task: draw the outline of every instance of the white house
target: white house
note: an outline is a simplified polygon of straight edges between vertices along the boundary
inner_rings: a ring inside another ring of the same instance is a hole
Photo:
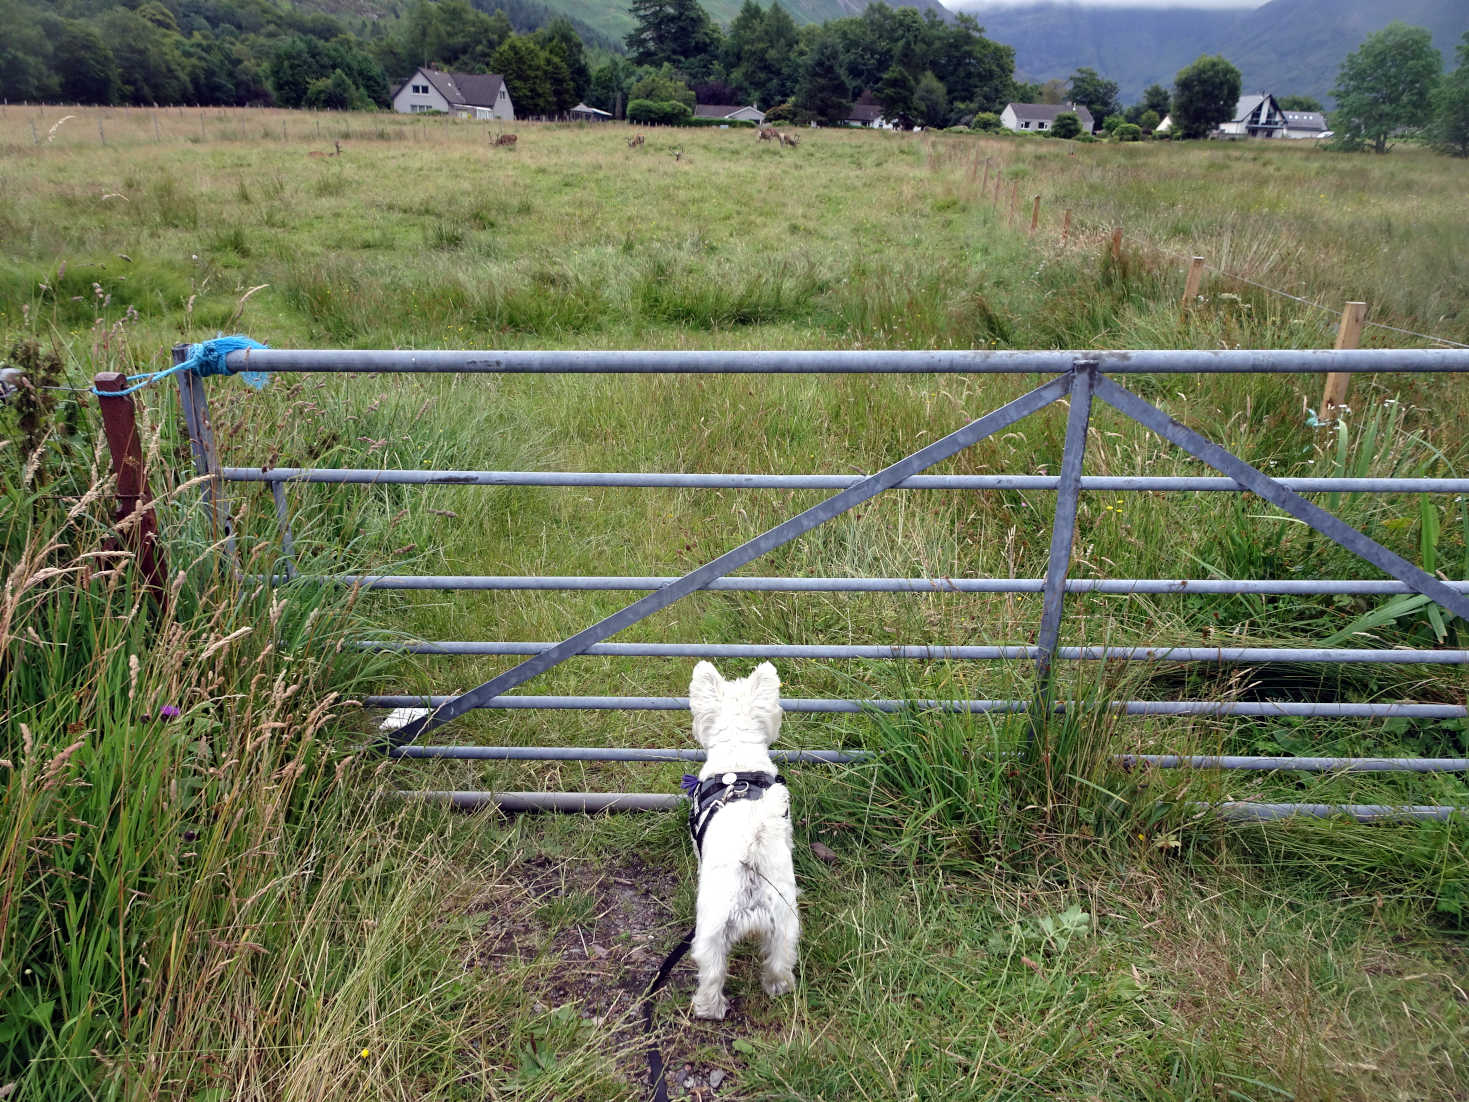
[[[1284,111],[1285,127],[1280,136],[1289,139],[1315,139],[1328,138],[1332,136],[1323,113],[1311,111]]]
[[[1065,112],[1075,113],[1080,121],[1084,132],[1091,133],[1095,128],[1094,118],[1086,107],[1072,104],[1051,105],[1043,104],[1008,103],[1000,115],[1002,125],[1007,129],[1018,132],[1038,132],[1052,129],[1057,116]]]
[[[1232,120],[1220,124],[1218,132],[1225,137],[1261,137],[1268,138],[1285,136],[1286,118],[1272,94],[1260,93],[1241,97],[1237,102]]]
[[[502,76],[497,74],[451,73],[420,67],[394,90],[392,97],[393,110],[400,113],[422,113],[437,112],[478,119],[515,120],[515,115],[511,99]]]
[[[738,106],[730,105],[696,104],[694,111],[694,118],[716,119],[724,121],[750,121],[760,125],[764,120],[766,114],[752,105]]]

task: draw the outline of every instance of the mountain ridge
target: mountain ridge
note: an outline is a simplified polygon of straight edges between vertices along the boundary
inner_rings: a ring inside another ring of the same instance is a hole
[[[1221,54],[1242,71],[1242,90],[1313,96],[1327,103],[1342,60],[1369,35],[1396,19],[1429,29],[1448,69],[1453,67],[1454,47],[1469,26],[1469,14],[1461,0],[1398,0],[1389,7],[1376,0],[1273,0],[1255,9],[1153,8],[1106,8],[1057,3],[1006,6],[967,2],[954,9],[976,17],[990,39],[1016,48],[1017,79],[1039,82],[1067,77],[1079,67],[1088,66],[1119,84],[1124,103],[1137,102],[1147,84],[1158,83],[1171,88],[1176,72],[1204,54]]]

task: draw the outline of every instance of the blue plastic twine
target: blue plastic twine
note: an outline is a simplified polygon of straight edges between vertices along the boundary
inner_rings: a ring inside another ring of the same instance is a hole
[[[90,389],[98,396],[113,397],[128,395],[152,383],[185,371],[190,371],[200,377],[237,374],[244,382],[256,389],[262,389],[269,381],[269,373],[262,371],[249,371],[235,372],[227,365],[227,357],[231,352],[255,349],[266,349],[267,345],[241,335],[219,337],[189,346],[188,355],[183,361],[164,370],[127,377],[128,387],[117,391],[100,391],[95,386]]]

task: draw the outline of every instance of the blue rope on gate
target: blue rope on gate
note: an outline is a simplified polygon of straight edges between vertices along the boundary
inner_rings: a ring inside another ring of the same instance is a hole
[[[119,391],[100,391],[93,385],[92,393],[104,397],[116,397],[130,394],[157,381],[189,370],[199,377],[238,374],[241,379],[256,389],[262,389],[270,379],[268,373],[261,371],[234,372],[227,364],[227,357],[230,352],[254,349],[264,349],[269,346],[240,335],[217,338],[189,346],[187,359],[163,370],[127,377],[129,386]]]

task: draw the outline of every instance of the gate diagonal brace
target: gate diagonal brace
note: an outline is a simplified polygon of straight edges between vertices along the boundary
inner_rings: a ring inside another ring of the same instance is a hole
[[[903,481],[1049,405],[1070,391],[1073,372],[1067,372],[934,442],[659,589],[545,651],[500,674],[480,686],[437,706],[431,713],[410,722],[382,740],[394,749],[501,695],[720,578]]]
[[[1098,374],[1095,383],[1095,394],[1114,408],[1235,481],[1260,498],[1271,503],[1455,615],[1469,622],[1469,599],[1336,517],[1184,425],[1106,376]]]

